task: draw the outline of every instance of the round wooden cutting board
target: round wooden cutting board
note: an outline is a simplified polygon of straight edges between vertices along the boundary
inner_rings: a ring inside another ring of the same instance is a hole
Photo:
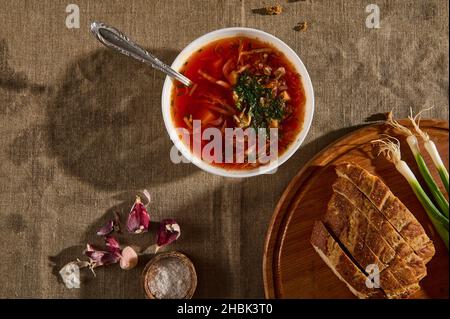
[[[310,237],[314,221],[321,219],[325,212],[327,204],[332,194],[332,185],[337,177],[334,171],[334,165],[346,161],[356,163],[381,178],[418,219],[434,242],[436,249],[435,257],[427,264],[428,275],[420,283],[422,289],[411,298],[449,298],[449,256],[448,251],[430,223],[425,212],[406,181],[396,170],[394,166],[382,157],[378,157],[370,141],[380,138],[380,134],[386,133],[400,137],[382,123],[362,128],[344,137],[317,154],[293,179],[282,196],[276,208],[270,224],[266,240],[263,267],[265,293],[267,298],[355,298],[344,283],[339,280],[317,254],[310,243]],[[441,156],[448,168],[449,138],[449,129],[448,122],[435,120],[421,120],[421,128],[429,134],[438,147]],[[425,184],[421,179],[415,162],[404,139],[399,138],[402,145],[402,159],[406,161],[425,188]],[[436,180],[440,183],[440,179],[427,153],[425,159]],[[408,121],[402,120],[402,125],[409,125]]]

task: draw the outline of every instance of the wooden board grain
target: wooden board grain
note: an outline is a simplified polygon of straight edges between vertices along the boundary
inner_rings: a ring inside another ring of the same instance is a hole
[[[346,136],[328,147],[315,156],[293,179],[282,196],[276,208],[267,234],[263,265],[265,293],[267,298],[354,298],[343,282],[342,284],[315,252],[309,241],[314,220],[320,219],[325,212],[327,204],[332,194],[331,186],[337,177],[334,171],[334,165],[341,162],[350,161],[381,177],[394,193],[411,211],[424,227],[436,246],[436,254],[428,265],[428,276],[421,281],[422,290],[410,297],[415,298],[449,298],[449,258],[448,251],[439,237],[435,232],[425,212],[407,183],[391,164],[381,157],[377,156],[376,151],[372,146],[371,141],[380,137],[380,134],[386,133],[399,137],[402,147],[402,157],[409,165],[420,180],[420,175],[405,141],[382,123],[362,128]],[[423,120],[420,125],[434,140],[447,167],[449,159],[448,121]],[[436,180],[440,181],[429,157],[424,156]],[[408,125],[408,121],[400,121],[404,125]]]

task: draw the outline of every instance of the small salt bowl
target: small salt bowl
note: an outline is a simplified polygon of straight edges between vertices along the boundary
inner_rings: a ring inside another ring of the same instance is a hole
[[[143,270],[142,277],[143,288],[148,299],[191,299],[196,289],[197,283],[197,277],[194,265],[190,259],[185,255],[176,251],[172,251],[158,254],[149,261]]]

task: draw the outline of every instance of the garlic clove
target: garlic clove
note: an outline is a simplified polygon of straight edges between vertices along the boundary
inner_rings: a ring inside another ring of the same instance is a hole
[[[159,229],[157,236],[157,248],[159,249],[160,247],[168,245],[172,243],[178,239],[181,234],[181,230],[179,224],[173,219],[165,219],[161,221]]]
[[[132,247],[128,246],[122,250],[122,256],[119,263],[121,268],[125,270],[129,270],[135,268],[138,263],[138,256],[134,249]]]
[[[140,233],[148,231],[148,229],[150,222],[150,217],[145,207],[141,202],[140,198],[138,196],[135,203],[133,206],[128,218],[127,224],[127,228],[130,233]]]
[[[114,221],[112,220],[110,220],[102,227],[98,230],[96,234],[100,236],[102,236],[110,234],[114,229]]]

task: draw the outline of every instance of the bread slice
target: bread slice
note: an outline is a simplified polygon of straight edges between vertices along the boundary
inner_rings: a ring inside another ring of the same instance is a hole
[[[418,256],[402,237],[387,220],[359,190],[355,185],[345,178],[339,177],[333,185],[333,190],[342,196],[350,203],[363,215],[364,215],[370,224],[380,235],[386,244],[387,243],[395,252],[396,258],[402,261],[405,267],[409,268],[414,273],[414,277],[418,282],[425,277],[427,273],[425,264],[422,258]],[[372,249],[377,253],[377,249]],[[381,259],[389,263],[386,259]],[[381,255],[381,252],[376,254]]]
[[[331,269],[338,278],[345,283],[352,293],[359,298],[363,299],[370,298],[382,298],[384,295],[383,291],[378,288],[369,288],[366,284],[368,277],[366,276],[343,250],[328,231],[322,222],[316,221],[314,225],[311,237],[311,243],[321,258]]]
[[[369,266],[376,265],[380,274],[380,281],[381,287],[389,298],[396,298],[405,296],[407,287],[413,286],[419,288],[417,280],[413,271],[396,256],[395,252],[370,223],[364,215],[350,202],[340,194],[334,193],[328,205],[328,208],[323,220],[327,227],[353,257],[360,267],[364,270]]]
[[[434,246],[432,242],[425,232],[423,228],[410,211],[406,207],[390,190],[380,179],[357,165],[349,163],[338,164],[336,168],[337,175],[347,179],[358,188],[383,215],[395,229],[411,247],[422,260],[426,263],[434,256],[435,250]]]
[[[368,264],[374,264],[378,266],[379,271],[385,269],[390,261],[394,258],[396,252],[387,252],[389,256],[379,257],[374,253],[370,247],[371,243],[366,240],[369,233],[374,234],[366,218],[360,216],[354,207],[341,195],[334,193],[330,201],[326,212],[322,220],[325,225],[348,251],[364,270]],[[386,261],[381,261],[382,257]]]

